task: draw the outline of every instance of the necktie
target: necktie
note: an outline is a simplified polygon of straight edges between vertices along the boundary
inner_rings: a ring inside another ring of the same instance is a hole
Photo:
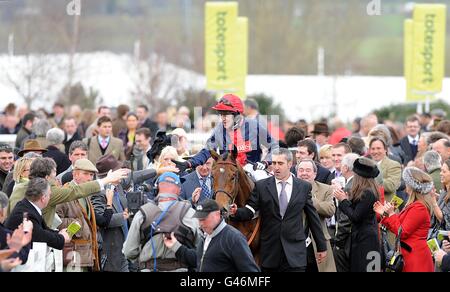
[[[288,203],[286,189],[285,191],[286,183],[287,182],[283,182],[283,181],[279,183],[283,186],[282,187],[279,197],[279,200],[280,214],[282,218],[284,217],[287,207]]]
[[[106,139],[102,139],[101,144],[102,148],[105,149],[107,148],[108,144]]]
[[[415,140],[416,139],[412,140],[412,145],[416,146],[417,145],[417,141]]]
[[[118,192],[116,191],[114,194],[114,199],[116,203],[118,213],[122,213],[121,214],[124,212],[122,204],[120,200]],[[127,220],[124,219],[123,221],[122,228],[125,238],[127,237],[128,231],[128,227]]]
[[[211,195],[210,191],[207,185],[207,177],[201,179],[202,183],[201,187],[202,189],[202,194],[204,198],[210,199]]]

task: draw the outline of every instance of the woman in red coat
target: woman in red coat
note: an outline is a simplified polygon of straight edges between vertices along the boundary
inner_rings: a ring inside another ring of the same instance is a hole
[[[397,234],[401,225],[402,228],[401,241],[412,249],[408,250],[402,247],[401,252],[404,258],[404,265],[403,272],[434,272],[434,266],[430,249],[427,244],[427,236],[430,225],[431,207],[426,198],[433,189],[433,182],[431,177],[419,169],[414,167],[407,167],[403,172],[403,178],[406,184],[406,192],[410,196],[406,206],[402,212],[398,214],[394,214],[394,207],[388,202],[383,206],[379,201],[374,204],[374,211],[383,216],[381,223],[387,227],[392,233]]]

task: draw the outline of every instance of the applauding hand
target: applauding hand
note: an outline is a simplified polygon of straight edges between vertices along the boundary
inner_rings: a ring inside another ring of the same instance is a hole
[[[335,189],[333,193],[334,197],[340,201],[344,201],[342,200],[348,199],[348,197],[346,193],[341,189]]]

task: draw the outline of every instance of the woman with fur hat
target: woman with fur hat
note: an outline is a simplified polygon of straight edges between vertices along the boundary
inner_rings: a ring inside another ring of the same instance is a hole
[[[430,194],[433,190],[433,182],[430,176],[416,167],[407,167],[403,172],[403,178],[406,184],[406,191],[409,196],[406,206],[401,213],[395,214],[393,205],[388,202],[383,205],[379,202],[374,203],[374,211],[383,217],[381,224],[385,225],[389,230],[395,234],[399,233],[401,227],[401,233],[400,237],[401,243],[401,250],[404,260],[403,272],[434,272],[434,267],[431,252],[427,244],[427,236],[430,225],[430,220],[432,207],[430,203]]]

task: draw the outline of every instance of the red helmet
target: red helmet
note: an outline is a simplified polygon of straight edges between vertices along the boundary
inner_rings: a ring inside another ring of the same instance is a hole
[[[243,104],[241,100],[238,96],[231,94],[227,94],[222,97],[219,101],[212,109],[219,111],[224,111],[236,113],[243,114],[244,110],[244,108]]]

